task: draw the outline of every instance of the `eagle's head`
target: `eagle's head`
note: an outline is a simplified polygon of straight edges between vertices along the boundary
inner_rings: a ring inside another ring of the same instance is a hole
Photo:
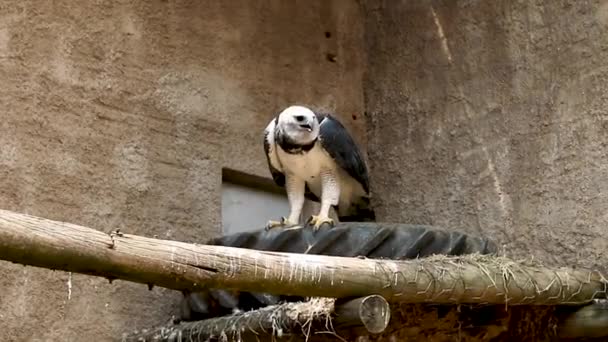
[[[319,132],[319,122],[314,112],[307,108],[302,106],[290,106],[281,112],[278,117],[277,128],[293,142],[302,145],[309,144],[317,139]]]

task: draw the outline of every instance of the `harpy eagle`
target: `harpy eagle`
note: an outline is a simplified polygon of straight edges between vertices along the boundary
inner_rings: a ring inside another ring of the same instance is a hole
[[[308,221],[316,230],[326,223],[333,227],[334,223],[329,216],[330,207],[337,209],[339,221],[374,221],[374,215],[369,205],[369,180],[367,167],[355,142],[343,125],[335,118],[328,114],[316,113],[310,109],[302,106],[289,106],[268,124],[264,132],[264,147],[270,172],[276,184],[286,189],[290,210],[290,214],[279,221],[268,221],[267,229],[278,227],[292,227],[298,225],[305,198],[322,203],[318,215],[313,215]]]

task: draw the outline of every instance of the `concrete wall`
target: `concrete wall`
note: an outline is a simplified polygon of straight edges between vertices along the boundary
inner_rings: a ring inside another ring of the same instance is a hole
[[[605,268],[608,246],[608,133],[608,1],[485,1],[479,0],[439,1],[386,1],[365,1],[368,64],[365,88],[369,144],[368,150],[372,168],[372,184],[379,218],[384,220],[431,224],[488,236],[503,244],[506,254],[521,258],[533,256],[548,264],[567,264]]]
[[[342,113],[343,122],[365,142],[362,93],[363,39],[362,13],[352,0],[291,2],[276,0],[259,2],[179,1],[6,1],[0,7],[0,207],[108,231],[118,227],[126,232],[186,241],[201,241],[220,232],[222,167],[268,177],[260,134],[274,113],[294,101]],[[164,323],[175,313],[180,294],[117,281],[110,285],[105,280],[14,265],[0,262],[0,341],[108,341],[124,331]],[[337,56],[332,63],[326,55]]]

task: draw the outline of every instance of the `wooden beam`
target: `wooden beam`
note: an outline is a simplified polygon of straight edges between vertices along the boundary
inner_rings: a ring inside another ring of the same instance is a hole
[[[372,295],[351,300],[337,305],[334,300],[327,298],[315,298],[307,302],[289,303],[265,307],[254,311],[242,312],[227,316],[192,322],[184,322],[149,330],[142,330],[123,336],[122,342],[151,341],[207,341],[223,336],[225,341],[256,341],[265,340],[272,337],[284,337],[293,334],[304,334],[311,331],[315,331],[313,325],[333,330],[333,327],[363,327],[370,333],[378,334],[384,331],[388,325],[390,318],[390,308],[388,302],[380,296]]]
[[[447,304],[463,303],[552,305],[557,304],[577,305],[587,303],[593,299],[606,297],[607,280],[597,271],[575,268],[552,268],[530,263],[521,263],[500,257],[473,255],[458,257],[441,256],[404,261],[322,256],[316,255],[267,252],[239,248],[199,245],[119,233],[109,234],[88,228],[7,211],[0,211],[0,259],[23,264],[136,282],[174,289],[195,291],[210,288],[238,289],[242,291],[304,296],[344,298],[378,294],[390,301]]]

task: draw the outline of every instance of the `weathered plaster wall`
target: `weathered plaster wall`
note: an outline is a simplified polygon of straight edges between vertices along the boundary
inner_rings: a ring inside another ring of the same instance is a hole
[[[219,232],[221,167],[267,176],[259,134],[276,110],[294,101],[336,111],[364,146],[366,123],[373,189],[379,219],[432,224],[489,236],[504,244],[506,254],[524,257],[532,255],[548,263],[601,266],[608,246],[605,211],[608,204],[607,110],[608,6],[605,1],[363,1],[364,11],[352,0],[295,2],[273,0],[260,3],[199,1],[41,2],[8,0],[0,5],[0,207],[107,230],[118,227],[127,232],[197,242]],[[180,294],[140,286],[0,263],[0,341],[109,341],[123,331],[166,321],[175,311]],[[364,89],[367,115],[362,119]]]
[[[364,119],[352,119],[362,112],[363,27],[359,7],[352,1],[308,1],[304,2],[266,1],[152,1],[2,1],[0,10],[0,208],[76,223],[107,231],[116,228],[133,233],[187,241],[201,241],[219,232],[221,167],[226,167],[268,177],[261,145],[261,131],[278,109],[296,101],[340,112],[346,124],[364,141]],[[0,341],[108,341],[126,330],[163,323],[175,312],[180,294],[117,281],[110,285],[107,281],[0,262]],[[336,55],[336,62],[328,61],[327,54]]]
[[[366,1],[366,36],[368,67],[366,71],[365,90],[372,183],[379,218],[384,220],[431,224],[488,236],[503,244],[506,254],[521,258],[533,256],[547,263],[605,267],[608,245],[608,152],[608,1],[483,1],[479,0],[439,1],[386,1]]]

